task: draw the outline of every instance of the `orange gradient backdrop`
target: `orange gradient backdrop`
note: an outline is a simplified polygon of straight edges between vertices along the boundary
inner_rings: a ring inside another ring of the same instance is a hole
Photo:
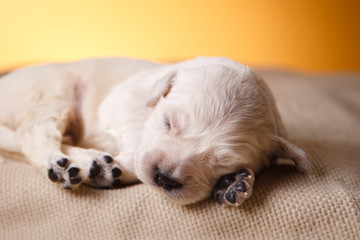
[[[335,70],[360,71],[360,0],[297,0],[293,1],[285,0],[154,0],[145,1],[129,0],[0,0],[0,71],[29,63],[49,61],[64,61],[90,57],[111,56],[121,56],[143,58],[160,61],[168,61],[179,60],[199,55],[207,55],[226,56],[256,67],[273,67],[312,71],[331,71]]]

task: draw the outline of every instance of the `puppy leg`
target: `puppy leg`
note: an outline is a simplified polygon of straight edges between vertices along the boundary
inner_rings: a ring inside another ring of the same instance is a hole
[[[80,174],[82,178],[84,183],[94,187],[106,188],[111,187],[116,188],[120,186],[120,176],[122,175],[122,171],[118,165],[108,153],[100,151],[93,149],[88,149],[67,145],[63,145],[62,150],[69,156],[71,160],[79,166],[81,170]]]
[[[38,167],[47,174],[50,180],[54,182],[60,182],[64,188],[72,188],[83,180],[79,175],[80,169],[78,166],[70,161],[68,156],[61,151],[62,142],[66,140],[63,136],[69,129],[72,124],[73,114],[71,103],[61,99],[51,99],[27,110],[29,111],[24,114],[24,118],[21,122],[21,124],[17,130],[17,138],[22,152],[30,162],[33,165]]]
[[[253,171],[249,169],[242,169],[235,173],[225,175],[225,176],[221,177],[216,186],[214,196],[216,201],[220,204],[225,205],[238,206],[251,196],[253,185],[255,179]]]

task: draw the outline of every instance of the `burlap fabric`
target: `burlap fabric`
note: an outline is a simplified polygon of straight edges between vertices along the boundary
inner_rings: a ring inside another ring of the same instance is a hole
[[[220,207],[211,199],[189,206],[179,206],[169,202],[147,186],[140,184],[116,190],[99,190],[83,187],[74,192],[61,189],[39,173],[36,169],[25,163],[9,160],[9,156],[3,158],[0,168],[0,239],[198,239],[360,239],[359,211],[360,179],[360,77],[347,75],[324,75],[320,76],[260,71],[273,91],[291,140],[307,152],[313,168],[311,174],[305,175],[298,173],[290,166],[273,166],[265,170],[256,178],[253,196],[239,208]]]

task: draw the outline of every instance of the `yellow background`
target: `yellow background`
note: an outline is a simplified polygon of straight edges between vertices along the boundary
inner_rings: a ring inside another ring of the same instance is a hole
[[[337,70],[360,71],[360,0],[293,0],[217,0],[151,0],[147,1],[131,0],[0,0],[0,71],[28,63],[48,61],[60,61],[91,57],[108,56],[122,56],[142,58],[161,61],[179,60],[199,55],[207,55],[226,56],[253,66],[286,68],[310,71],[330,71]]]

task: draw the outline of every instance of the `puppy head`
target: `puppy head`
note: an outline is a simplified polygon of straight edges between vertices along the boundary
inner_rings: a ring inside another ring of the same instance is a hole
[[[183,69],[171,72],[166,75],[156,83],[146,106],[153,108],[150,116],[145,123],[141,142],[139,146],[135,162],[135,171],[140,180],[155,187],[176,203],[186,204],[198,201],[210,196],[217,181],[222,175],[247,167],[256,172],[268,164],[268,156],[278,149],[275,138],[278,134],[278,128],[274,105],[265,84],[247,68],[239,64],[233,67],[216,64],[211,64],[188,69]]]

